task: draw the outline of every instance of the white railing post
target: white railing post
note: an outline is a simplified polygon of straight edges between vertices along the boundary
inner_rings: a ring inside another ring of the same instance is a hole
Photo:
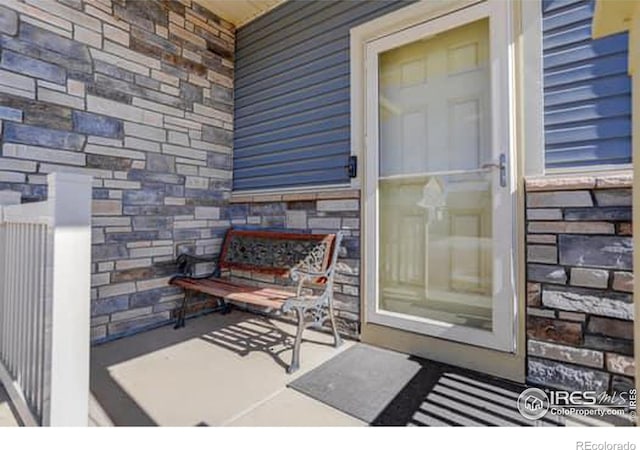
[[[91,203],[92,181],[90,176],[62,173],[48,175],[49,192],[48,201],[52,220],[50,224],[50,236],[52,244],[52,256],[49,260],[48,275],[50,290],[50,313],[47,325],[49,356],[47,375],[49,379],[48,400],[43,418],[43,425],[54,426],[86,426],[88,422],[89,394],[90,312],[91,219]]]

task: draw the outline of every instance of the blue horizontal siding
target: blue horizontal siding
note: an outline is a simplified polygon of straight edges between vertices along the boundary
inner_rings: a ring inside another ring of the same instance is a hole
[[[281,175],[286,176],[292,173],[301,171],[308,172],[306,171],[323,170],[332,168],[341,168],[344,164],[344,160],[340,154],[334,155],[329,155],[323,154],[315,158],[310,158],[306,157],[303,159],[297,158],[284,162],[269,163],[272,168],[271,175]],[[238,174],[243,177],[254,178],[263,176],[262,166],[258,165],[252,167],[244,168],[237,168]]]
[[[620,139],[603,140],[597,142],[585,143],[577,143],[571,146],[549,146],[546,153],[547,163],[556,168],[570,168],[576,166],[575,157],[576,152],[584,156],[582,158],[600,161],[600,164],[616,164],[628,157],[631,151],[631,143],[629,139],[625,138],[618,138]]]
[[[345,167],[350,153],[350,129],[349,30],[353,27],[412,3],[414,0],[322,1],[290,0],[238,30],[236,40],[234,167],[233,190],[269,189],[283,187],[345,183],[349,180]]]
[[[604,98],[596,104],[595,102],[575,103],[568,106],[561,106],[553,109],[549,108],[545,114],[545,123],[550,129],[555,125],[565,125],[587,121],[617,117],[627,118],[631,113],[631,106],[629,102],[621,101],[627,97],[614,96]]]
[[[544,83],[547,88],[562,86],[609,76],[613,76],[620,73],[621,68],[626,67],[627,61],[627,54],[623,53],[616,54],[602,57],[595,60],[585,62],[579,65],[573,65],[564,70],[557,70],[544,76]]]
[[[244,87],[236,86],[237,99],[242,103],[250,103],[254,101],[256,96],[260,94],[263,90],[275,85],[289,83],[298,79],[311,76],[316,74],[320,71],[324,71],[334,68],[343,68],[345,63],[349,61],[349,49],[344,47],[344,42],[337,42],[329,45],[325,48],[303,55],[299,59],[299,64],[295,67],[289,67],[290,70],[282,71],[282,67],[278,67],[268,68],[261,72],[261,77],[254,81],[252,81]],[[338,72],[343,73],[344,69]]]
[[[237,107],[240,111],[237,117],[244,117],[241,110],[246,105],[257,103],[264,103],[271,100],[275,100],[284,95],[288,95],[293,96],[297,94],[304,95],[304,91],[309,88],[322,84],[329,84],[337,89],[344,85],[341,81],[348,81],[349,75],[349,65],[332,65],[310,73],[301,73],[299,77],[294,77],[290,80],[280,83],[273,81],[260,92],[256,92],[251,95],[241,97],[237,99]]]
[[[608,118],[587,122],[581,122],[577,124],[549,127],[546,132],[546,142],[549,146],[565,144],[569,145],[581,142],[590,142],[596,140],[605,140],[613,138],[624,138],[628,135],[628,131],[631,123],[629,118]]]
[[[248,116],[253,117],[260,114],[268,114],[272,111],[280,108],[289,107],[296,109],[301,104],[305,102],[318,104],[318,97],[339,91],[345,91],[348,98],[349,94],[350,83],[348,77],[340,76],[334,80],[330,79],[318,84],[303,87],[298,90],[274,97],[266,98],[258,98],[255,102],[240,106],[236,104],[236,119]],[[264,106],[268,103],[269,108]]]
[[[286,160],[293,161],[315,158],[320,158],[324,156],[342,155],[343,147],[343,141],[339,140],[334,142],[325,143],[321,145],[312,145],[304,147],[297,146],[296,148],[276,153],[270,152],[250,154],[245,154],[241,160],[237,161],[234,169],[236,170],[256,167],[260,166],[275,165],[281,163],[284,155]]]
[[[594,5],[593,0],[544,0],[542,4],[543,12],[543,48],[545,163],[547,168],[566,168],[598,165],[623,164],[631,162],[631,85],[628,73],[628,42],[627,32],[595,40],[591,39],[591,27]]]
[[[287,116],[278,118],[272,118],[252,125],[244,124],[241,128],[246,137],[258,135],[272,131],[290,128],[299,125],[345,115],[350,113],[349,105],[339,100],[332,103],[325,102],[322,106],[314,108],[309,110],[305,109]]]
[[[590,1],[564,1],[558,0],[556,1],[543,1],[543,32],[547,32],[560,30],[570,28],[581,22],[587,22],[592,20],[593,14],[593,6]]]
[[[578,43],[587,41],[591,39],[591,20],[582,25],[577,25],[567,30],[558,31],[553,33],[549,32],[544,33],[543,38],[543,45],[545,49],[549,50],[572,45]]]
[[[561,49],[545,49],[545,54],[543,60],[544,68],[549,70],[562,67],[570,67],[577,63],[594,60],[598,62],[604,57],[615,54],[627,54],[627,39],[625,35],[616,35],[610,37],[593,41],[581,42],[574,43]]]
[[[349,86],[347,85],[339,89],[331,89],[326,92],[316,92],[312,97],[304,96],[297,101],[292,103],[287,101],[275,104],[275,100],[271,102],[272,108],[267,110],[256,111],[248,105],[244,109],[245,115],[241,117],[236,117],[236,128],[250,127],[265,122],[282,118],[293,115],[300,114],[306,111],[313,110],[317,107],[318,102],[324,105],[330,105],[342,101],[345,95],[349,95]]]
[[[252,146],[243,146],[234,152],[234,158],[238,159],[249,156],[254,156],[259,154],[274,153],[284,153],[297,148],[320,145],[326,145],[340,141],[348,145],[350,136],[350,128],[347,126],[342,128],[330,130],[322,131],[293,138],[289,138],[281,141],[270,142]]]
[[[576,83],[549,89],[545,87],[544,99],[546,112],[551,107],[567,106],[573,103],[590,101],[596,105],[601,101],[609,97],[617,96],[621,96],[629,101],[620,101],[621,105],[624,103],[630,103],[631,88],[628,75],[624,74],[617,75],[593,80],[590,82]]]

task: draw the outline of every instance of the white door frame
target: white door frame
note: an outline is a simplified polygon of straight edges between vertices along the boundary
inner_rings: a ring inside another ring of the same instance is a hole
[[[365,138],[363,209],[365,240],[363,255],[365,264],[364,279],[365,313],[363,318],[367,323],[383,325],[438,338],[514,353],[516,346],[515,340],[517,324],[516,312],[515,259],[516,239],[514,223],[515,200],[515,171],[509,166],[507,187],[499,187],[493,203],[511,220],[494,220],[494,254],[501,255],[502,261],[495,265],[493,276],[494,295],[493,324],[498,324],[493,331],[482,330],[448,324],[428,319],[420,319],[378,310],[378,179],[378,109],[377,56],[380,52],[477,20],[488,17],[490,21],[492,140],[492,152],[496,160],[500,153],[506,153],[508,166],[514,160],[512,153],[515,146],[514,119],[515,109],[513,103],[514,95],[513,63],[514,46],[510,23],[511,18],[509,2],[490,0],[485,2],[477,3],[434,18],[424,17],[422,22],[407,28],[398,28],[395,33],[386,32],[387,37],[373,39],[366,43],[364,50],[365,55],[366,89],[363,101]],[[497,170],[494,176],[494,185],[499,186]]]

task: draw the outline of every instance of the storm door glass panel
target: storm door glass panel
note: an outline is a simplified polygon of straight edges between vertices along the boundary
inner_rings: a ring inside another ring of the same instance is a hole
[[[483,19],[381,53],[378,60],[379,136],[379,277],[378,310],[413,317],[486,330],[492,330],[492,236],[493,200],[492,171],[481,166],[492,159],[489,48],[489,20]]]

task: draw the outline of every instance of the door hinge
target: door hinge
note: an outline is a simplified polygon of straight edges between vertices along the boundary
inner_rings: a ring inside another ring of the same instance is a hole
[[[347,172],[349,177],[352,178],[356,178],[357,176],[357,156],[350,156],[348,162],[349,163],[343,167],[347,170]]]

